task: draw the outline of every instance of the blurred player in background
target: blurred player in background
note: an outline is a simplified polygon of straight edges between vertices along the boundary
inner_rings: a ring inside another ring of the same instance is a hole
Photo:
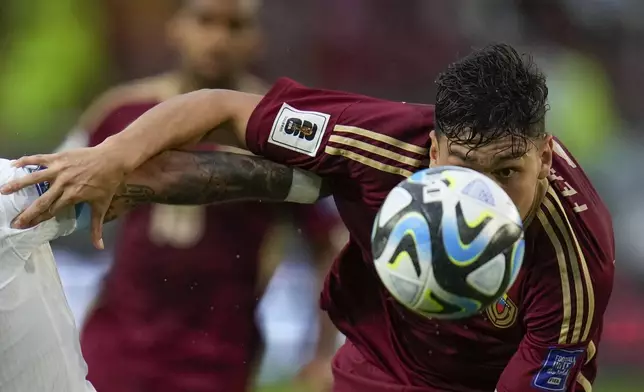
[[[89,313],[82,334],[82,349],[89,366],[89,378],[101,392],[180,391],[242,391],[248,388],[261,350],[261,340],[255,322],[255,309],[281,254],[280,249],[279,211],[273,206],[257,203],[246,203],[217,207],[153,205],[137,209],[129,214],[122,223],[113,266],[106,279],[93,310]],[[180,64],[176,71],[114,88],[97,100],[81,119],[79,126],[60,149],[96,145],[125,128],[145,112],[161,102],[179,94],[202,88],[225,88],[254,93],[265,93],[265,85],[246,71],[260,44],[257,15],[258,2],[249,0],[184,0],[168,25],[169,42],[179,54]],[[329,265],[335,253],[329,235],[340,220],[319,207],[301,206],[290,209],[294,225],[302,229],[302,237],[311,245],[314,262]],[[330,379],[329,362],[334,352],[337,331],[324,314],[316,358],[302,372],[303,381],[323,390]],[[203,145],[198,149],[213,150],[214,145]]]
[[[590,392],[597,373],[597,357],[605,312],[613,285],[615,249],[611,215],[574,157],[545,128],[548,91],[545,77],[529,58],[507,45],[492,45],[472,53],[449,66],[437,79],[436,106],[387,101],[351,93],[307,88],[287,79],[279,80],[265,97],[231,91],[213,90],[189,94],[161,104],[115,138],[95,148],[22,159],[21,164],[47,164],[47,171],[33,174],[3,188],[3,193],[45,180],[55,180],[54,187],[17,220],[16,227],[26,227],[43,214],[79,200],[91,201],[99,221],[112,200],[131,199],[173,203],[228,201],[249,198],[306,202],[331,192],[351,236],[350,242],[336,261],[326,281],[321,304],[348,339],[333,361],[334,391],[500,392],[559,391]],[[524,221],[526,244],[524,263],[517,279],[506,295],[484,312],[468,319],[443,321],[414,314],[395,301],[377,279],[369,246],[372,222],[387,193],[404,178],[428,164],[432,166],[456,165],[476,169],[496,181],[513,199]],[[158,153],[202,137],[214,140],[226,131],[217,126],[232,123],[237,142],[272,161],[249,156],[241,171],[227,154]],[[126,174],[153,158],[160,159],[137,186],[121,186]],[[207,185],[212,175],[227,180],[225,188]],[[100,246],[100,226],[94,229],[94,242]]]

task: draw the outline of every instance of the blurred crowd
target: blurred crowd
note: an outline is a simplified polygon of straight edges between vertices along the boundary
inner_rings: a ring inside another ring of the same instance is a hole
[[[611,372],[644,367],[644,308],[639,301],[644,295],[644,197],[644,112],[641,104],[644,100],[644,23],[644,2],[637,0],[306,0],[274,0],[262,2],[260,10],[262,33],[261,52],[252,65],[252,72],[269,84],[282,75],[309,85],[354,91],[395,100],[431,103],[434,95],[433,80],[443,67],[473,47],[500,40],[517,46],[532,55],[548,76],[550,89],[548,130],[558,136],[580,160],[612,211],[618,249],[617,280],[606,320],[601,360]],[[179,64],[166,35],[166,24],[178,0],[30,0],[3,0],[0,9],[0,156],[11,157],[54,150],[60,144],[95,97],[113,84],[165,72]],[[260,319],[267,338],[266,362],[261,380],[272,380],[294,374],[316,345],[310,330],[318,313],[307,310],[316,306],[290,294],[314,290],[314,264],[300,262],[309,258],[300,241],[289,241],[283,259],[260,305]],[[111,252],[92,252],[87,236],[79,233],[55,244],[69,298],[80,320],[110,265]],[[106,239],[112,245],[115,235]]]

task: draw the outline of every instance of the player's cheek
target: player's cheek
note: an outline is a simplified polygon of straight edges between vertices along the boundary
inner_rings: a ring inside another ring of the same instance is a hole
[[[536,195],[536,184],[530,185],[530,183],[523,178],[519,177],[510,181],[503,187],[517,207],[522,217],[525,217],[529,212],[532,206],[534,198]]]

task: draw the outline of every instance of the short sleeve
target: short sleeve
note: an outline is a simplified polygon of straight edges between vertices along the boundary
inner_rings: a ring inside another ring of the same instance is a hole
[[[389,175],[406,176],[426,164],[429,142],[429,133],[433,127],[433,107],[429,105],[417,105],[389,101],[346,92],[307,88],[288,79],[280,79],[258,105],[249,120],[246,135],[247,147],[254,153],[278,162],[315,172],[320,175],[351,174],[364,170],[376,170]]]
[[[264,156],[272,160],[309,170],[322,174],[347,171],[341,158],[323,154],[332,130],[347,107],[360,101],[360,96],[347,93],[306,88],[289,79],[281,78],[269,91],[252,114],[247,127],[246,140],[248,149],[257,155]]]
[[[541,256],[530,264],[523,290],[524,326],[526,331],[519,348],[503,372],[497,387],[498,392],[549,391],[588,391],[596,375],[596,356],[602,328],[602,320],[612,290],[613,272],[613,263],[602,255],[614,253],[610,251],[602,252],[595,251],[584,235],[578,230],[557,199],[551,192],[545,199],[534,223],[538,225],[542,234],[534,245]]]

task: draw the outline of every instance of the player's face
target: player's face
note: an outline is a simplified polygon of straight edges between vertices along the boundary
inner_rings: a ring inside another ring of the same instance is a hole
[[[521,156],[512,155],[511,142],[510,138],[471,150],[469,146],[452,143],[444,137],[437,137],[434,131],[431,135],[432,143],[430,154],[431,166],[441,166],[450,165],[467,167],[478,171],[488,176],[502,187],[508,193],[524,219],[530,211],[537,193],[539,181],[545,179],[549,173],[552,160],[552,137],[548,136],[543,140],[528,144],[527,151]]]
[[[257,29],[257,4],[255,0],[185,0],[185,5],[172,20],[169,26],[169,31],[171,43],[179,53],[183,68],[204,83],[214,83],[230,77],[243,70],[252,59],[259,45],[259,33]]]

